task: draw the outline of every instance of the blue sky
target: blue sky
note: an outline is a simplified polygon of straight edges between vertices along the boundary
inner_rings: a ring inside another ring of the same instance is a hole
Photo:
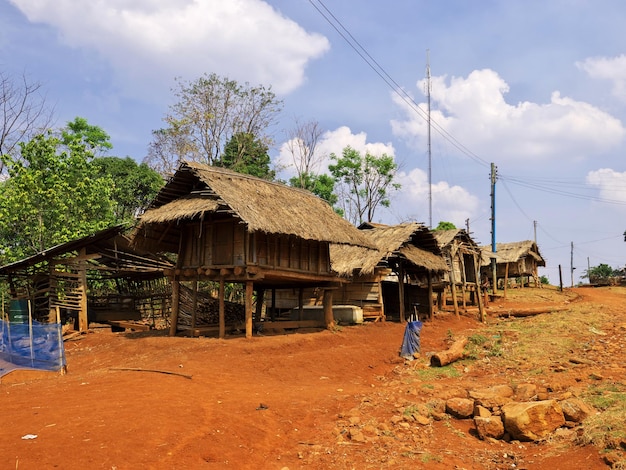
[[[557,284],[561,265],[564,284],[570,285],[573,254],[574,283],[589,264],[625,265],[626,195],[626,35],[623,31],[626,4],[620,0],[485,0],[479,1],[363,0],[129,0],[0,0],[0,70],[42,83],[60,126],[79,115],[104,128],[112,136],[113,154],[143,160],[153,130],[159,128],[173,98],[171,91],[176,76],[190,81],[210,72],[243,82],[271,87],[285,103],[271,152],[276,165],[289,165],[282,147],[295,120],[316,120],[325,131],[319,154],[340,153],[347,144],[363,151],[393,155],[400,166],[401,190],[393,196],[391,208],[377,211],[376,222],[395,223],[411,220],[430,223],[425,82],[428,53],[432,78],[432,225],[444,219],[464,228],[467,219],[474,238],[483,245],[491,245],[489,163],[497,164],[496,203],[496,239],[502,243],[536,238],[548,266],[539,272]],[[403,88],[398,94],[379,75]],[[353,48],[376,61],[368,64]],[[409,95],[421,110],[409,105]]]

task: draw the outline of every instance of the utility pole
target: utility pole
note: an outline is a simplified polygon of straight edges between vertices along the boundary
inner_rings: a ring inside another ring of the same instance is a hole
[[[468,217],[465,221],[467,234],[469,235],[470,233],[470,220]]]
[[[534,233],[534,240],[535,246],[537,243],[537,220],[533,221]]]
[[[493,283],[492,290],[495,295],[497,288],[496,257],[495,259],[496,247],[496,220],[495,213],[496,215],[495,206],[495,186],[497,178],[497,168],[494,163],[491,163],[491,172],[490,176],[491,184],[491,222],[492,248],[492,252],[494,255],[491,259],[492,277]]]
[[[432,229],[433,224],[432,217],[432,161],[431,138],[431,78],[429,58],[429,51],[427,48],[427,64],[426,68],[427,90],[427,128],[428,150],[428,175],[429,197],[429,229]]]
[[[575,269],[573,265],[573,252],[574,248],[573,241],[571,243],[570,266],[572,268],[570,269],[571,273],[571,287],[574,287],[574,269]]]

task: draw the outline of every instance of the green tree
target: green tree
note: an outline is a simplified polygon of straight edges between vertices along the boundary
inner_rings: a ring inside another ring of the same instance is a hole
[[[146,163],[164,174],[172,173],[181,159],[185,159],[213,165],[220,160],[221,152],[236,134],[249,134],[262,142],[269,148],[273,142],[268,132],[282,108],[282,103],[270,89],[262,86],[253,87],[246,83],[242,85],[233,80],[221,77],[213,73],[190,82],[179,79],[174,94],[176,101],[164,119],[167,127],[153,132],[153,141],[149,147]]]
[[[36,136],[28,142],[20,144],[20,155],[16,157],[5,154],[1,160],[8,170],[9,177],[0,184],[0,255],[4,262],[14,261],[61,243],[95,232],[111,225],[114,220],[110,198],[113,181],[109,176],[102,177],[92,162],[93,152],[79,135],[71,135],[63,141],[50,132]]]
[[[106,152],[114,147],[110,142],[110,136],[100,127],[96,125],[90,125],[86,119],[81,117],[76,117],[74,121],[68,122],[67,127],[61,130],[62,142],[67,145],[73,140],[77,138],[85,144],[88,149],[94,152]]]
[[[583,278],[588,278],[591,282],[604,281],[615,275],[615,270],[606,264],[601,264],[584,271]]]
[[[216,166],[225,167],[237,172],[251,175],[272,181],[275,177],[275,173],[270,167],[271,159],[268,153],[269,149],[265,143],[259,139],[255,139],[254,135],[247,133],[236,133],[226,145],[222,154],[214,163]]]
[[[335,183],[334,177],[324,174],[317,175],[310,173],[302,173],[291,178],[289,181],[290,186],[307,190],[311,192],[327,202],[341,215],[343,214],[340,208],[334,207],[338,200],[338,196],[334,193]]]
[[[164,181],[160,174],[144,163],[139,164],[130,157],[123,158],[117,157],[100,157],[93,160],[94,165],[98,170],[99,176],[103,178],[109,177],[114,182],[111,191],[111,200],[116,223],[130,223],[147,208],[163,185]]]
[[[343,210],[346,218],[355,224],[359,224],[365,221],[369,222],[373,220],[376,209],[380,206],[387,207],[391,204],[389,197],[391,192],[400,189],[400,184],[393,182],[398,168],[392,156],[384,154],[378,157],[366,152],[364,157],[356,150],[348,146],[343,149],[342,156],[338,157],[334,153],[329,156],[335,163],[328,166],[331,174],[337,183],[336,189],[340,206]]]
[[[440,221],[438,225],[434,230],[453,230],[457,228],[453,223],[445,221]]]

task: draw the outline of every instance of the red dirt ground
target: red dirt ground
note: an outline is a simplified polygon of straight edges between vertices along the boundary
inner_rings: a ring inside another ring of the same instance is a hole
[[[5,469],[265,469],[506,469],[606,469],[597,448],[574,446],[570,440],[552,439],[539,443],[483,441],[476,437],[472,420],[441,420],[425,426],[414,424],[408,429],[393,424],[392,419],[405,404],[420,401],[420,394],[458,386],[460,379],[436,379],[427,387],[403,380],[419,360],[407,364],[398,356],[405,325],[388,322],[340,328],[336,331],[310,331],[281,335],[225,338],[174,338],[151,333],[113,333],[102,327],[76,341],[66,341],[67,375],[16,370],[1,379],[0,468]],[[447,349],[446,338],[481,330],[474,315],[442,313],[424,324],[421,334],[422,354]],[[584,301],[614,308],[623,307],[624,289],[575,289]],[[507,382],[507,373],[474,366],[461,380],[475,388]],[[622,347],[621,356],[613,361],[622,363],[626,353]],[[125,368],[165,371],[186,376]],[[31,433],[37,438],[23,439]]]

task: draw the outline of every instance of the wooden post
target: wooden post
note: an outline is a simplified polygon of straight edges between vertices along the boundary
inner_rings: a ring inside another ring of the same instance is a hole
[[[198,282],[197,278],[193,280],[192,289],[192,308],[191,321],[191,325],[192,331],[196,326],[197,313],[198,293]]]
[[[303,289],[304,288],[300,287],[298,293],[298,298],[299,316],[298,314],[299,321],[303,321],[303,312],[304,308],[303,303]]]
[[[275,320],[276,304],[276,289],[274,288],[272,288],[272,300],[270,316],[271,321],[273,321]]]
[[[400,322],[403,323],[405,322],[405,301],[404,280],[404,276],[405,276],[403,263],[400,260],[398,276],[399,300],[399,308]]]
[[[225,280],[223,276],[219,280],[219,291],[218,295],[219,309],[218,315],[219,319],[218,318],[219,324],[219,338],[224,340],[225,336]]]
[[[482,289],[480,281],[480,268],[477,257],[474,264],[475,270],[477,295],[476,295],[478,303],[480,320],[482,323],[486,322],[486,318],[485,305],[483,301],[484,300],[482,295]],[[485,297],[487,297],[487,291],[485,291]]]
[[[87,287],[86,264],[85,258],[78,261],[79,279],[78,277],[79,287],[79,293],[80,297],[79,302],[79,311],[78,315],[79,331],[82,332],[88,330],[88,316]],[[80,257],[82,258],[86,257],[86,248],[82,248],[80,251]]]
[[[327,329],[332,329],[335,325],[333,310],[333,289],[325,289],[323,296],[323,305],[324,317]]]
[[[386,318],[383,293],[382,282],[379,277],[378,284],[378,293],[377,300],[380,306],[380,313],[382,321],[386,321]]]
[[[256,321],[261,321],[263,312],[264,300],[265,289],[263,288],[257,288],[257,295],[256,304],[255,317]]]
[[[454,258],[451,258],[450,281],[450,287],[453,301],[454,311],[457,318],[460,318],[459,312],[457,296],[456,287],[456,281],[454,271]]]
[[[434,315],[433,314],[433,294],[432,279],[432,275],[431,271],[428,271],[427,277],[428,287],[428,316],[430,320],[432,320]]]
[[[505,269],[504,290],[503,297],[506,301],[508,282],[509,264],[507,263],[506,262]]]
[[[56,306],[55,310],[56,318],[56,322],[58,325],[58,337],[59,359],[59,363],[61,366],[61,375],[65,375],[67,371],[66,366],[62,364],[63,355],[64,349],[63,336],[61,320],[60,313],[60,307]]]
[[[252,309],[253,287],[253,281],[246,281],[245,302],[245,328],[246,332],[245,334],[246,338],[251,338],[253,330],[252,331],[253,323],[252,325],[253,314]]]
[[[177,276],[174,276],[172,283],[172,300],[170,322],[170,329],[169,336],[176,336],[180,304],[179,306],[180,298],[180,282]]]

